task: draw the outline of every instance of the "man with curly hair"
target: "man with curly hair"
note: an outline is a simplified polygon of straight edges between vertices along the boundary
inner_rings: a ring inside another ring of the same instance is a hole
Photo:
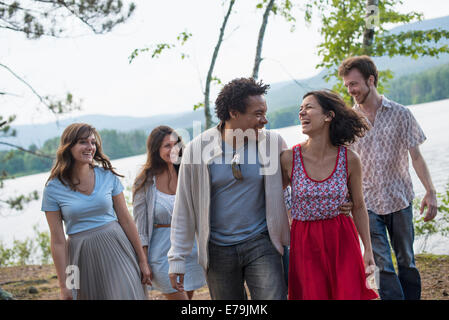
[[[289,242],[289,223],[283,196],[282,179],[279,161],[282,150],[287,148],[285,142],[277,133],[263,130],[266,123],[267,104],[264,96],[269,86],[250,78],[238,78],[225,85],[216,99],[216,113],[220,121],[218,125],[204,132],[189,143],[184,151],[179,173],[177,194],[171,228],[171,248],[168,254],[170,279],[173,287],[178,290],[183,291],[183,279],[185,272],[185,258],[192,250],[195,233],[198,239],[199,261],[205,270],[211,298],[215,300],[233,300],[246,299],[245,281],[252,299],[266,300],[270,299],[281,300],[286,299],[286,285],[283,272],[282,259],[284,248]]]

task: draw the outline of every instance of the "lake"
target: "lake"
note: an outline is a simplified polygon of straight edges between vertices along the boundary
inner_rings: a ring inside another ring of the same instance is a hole
[[[421,150],[428,165],[433,181],[438,192],[442,192],[449,181],[449,136],[447,132],[449,125],[449,99],[435,102],[411,106],[410,109],[422,127],[427,137],[426,142],[421,146]],[[12,243],[14,239],[23,239],[34,236],[33,226],[37,225],[40,230],[48,230],[45,214],[40,211],[41,201],[37,200],[27,204],[23,211],[19,212],[9,210],[2,208],[0,214],[0,239],[8,248]],[[5,187],[1,189],[3,199],[19,194],[26,194],[36,189],[42,197],[42,190],[49,173],[42,173],[5,181]],[[117,171],[126,176],[122,180],[125,188],[131,185],[137,171],[145,159],[145,154],[111,161]],[[279,132],[290,147],[305,140],[305,136],[301,134],[300,125],[273,130]],[[426,250],[436,254],[449,254],[449,239],[436,235],[429,240]],[[411,173],[415,191],[417,197],[423,197],[425,190],[411,167]],[[420,252],[422,241],[418,238],[415,244],[416,253]],[[130,196],[130,191],[125,191],[125,195]]]

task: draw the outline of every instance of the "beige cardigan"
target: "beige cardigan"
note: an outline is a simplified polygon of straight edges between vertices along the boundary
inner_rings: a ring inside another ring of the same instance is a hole
[[[222,155],[221,132],[216,128],[211,128],[195,138],[185,148],[179,172],[177,189],[171,228],[171,247],[168,253],[169,273],[185,274],[185,257],[190,254],[196,234],[198,241],[198,262],[207,272],[208,266],[208,247],[210,231],[210,221],[209,210],[211,190],[210,185],[210,176],[208,165],[214,158]],[[289,245],[290,233],[287,212],[284,201],[280,161],[280,153],[287,148],[284,140],[276,132],[263,130],[259,135],[258,145],[259,149],[259,161],[266,172],[264,181],[266,205],[266,219],[270,238],[275,248],[283,255],[283,246]]]

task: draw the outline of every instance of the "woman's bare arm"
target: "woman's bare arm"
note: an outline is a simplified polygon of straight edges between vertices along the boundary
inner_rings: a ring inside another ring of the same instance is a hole
[[[46,218],[50,229],[51,239],[51,251],[59,283],[60,291],[60,298],[63,300],[72,299],[72,295],[70,290],[66,286],[66,268],[68,263],[68,259],[66,245],[66,240],[63,228],[62,220],[62,216],[60,211],[46,211]]]
[[[143,247],[138,234],[136,226],[128,210],[124,196],[122,191],[121,193],[117,195],[112,197],[115,211],[118,219],[118,221],[132,245],[137,255],[138,260],[139,264],[142,274],[142,283],[146,283],[151,285],[151,280],[152,276],[151,271],[148,265],[147,258],[146,254],[144,252]]]
[[[348,186],[353,202],[353,206],[352,210],[354,223],[362,241],[365,251],[364,253],[365,267],[374,266],[374,261],[370,236],[369,223],[369,219],[363,195],[362,184],[362,170],[360,158],[356,153],[348,149],[348,169],[349,173]]]
[[[293,154],[292,150],[288,149],[289,150],[284,150],[281,154],[280,158],[282,174],[283,186],[285,189],[291,182],[291,174],[293,162]]]

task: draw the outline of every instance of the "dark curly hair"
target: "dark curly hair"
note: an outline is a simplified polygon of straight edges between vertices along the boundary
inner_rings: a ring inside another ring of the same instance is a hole
[[[247,102],[247,97],[252,96],[265,95],[267,92],[270,86],[261,81],[257,82],[252,78],[237,78],[225,85],[220,92],[215,102],[215,113],[222,123],[230,119],[230,110],[235,110],[244,113],[246,112]]]
[[[355,141],[357,137],[363,137],[369,128],[368,124],[364,118],[360,116],[353,110],[346,105],[345,101],[341,98],[339,94],[329,90],[310,91],[304,95],[303,99],[309,96],[313,95],[323,110],[323,114],[329,114],[332,110],[335,115],[330,124],[329,132],[331,143],[335,146],[350,145]]]

